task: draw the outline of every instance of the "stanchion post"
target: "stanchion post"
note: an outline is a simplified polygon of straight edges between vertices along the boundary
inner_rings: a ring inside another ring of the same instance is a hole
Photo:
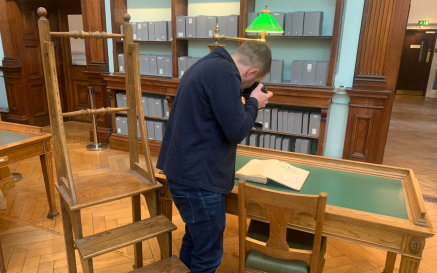
[[[96,114],[93,114],[92,116],[93,132],[93,137],[94,143],[86,146],[86,149],[92,151],[99,151],[104,150],[108,148],[108,144],[106,143],[99,143],[97,133],[97,127]],[[92,87],[88,87],[91,109],[95,109],[94,100],[94,90]]]

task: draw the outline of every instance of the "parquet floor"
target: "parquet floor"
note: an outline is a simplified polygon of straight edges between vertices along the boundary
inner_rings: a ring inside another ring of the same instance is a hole
[[[62,232],[62,223],[60,218],[54,221],[45,219],[48,209],[39,159],[32,158],[10,166],[11,171],[23,173],[23,180],[16,184],[16,187],[5,192],[8,204],[7,210],[0,212],[0,237],[8,273],[17,272],[67,272]],[[437,196],[437,100],[427,100],[411,97],[397,97],[394,105],[384,164],[413,168],[419,180],[424,194]],[[66,122],[66,130],[73,172],[75,176],[87,174],[108,169],[127,169],[128,155],[124,152],[109,150],[101,152],[89,152],[84,148],[88,142],[89,123]],[[330,239],[327,251],[325,273],[381,273],[384,265],[385,252],[345,242]],[[82,217],[85,236],[130,223],[130,199],[125,199],[82,210]],[[237,218],[228,215],[224,241],[225,251],[222,263],[218,270],[219,273],[237,272],[238,260],[238,233]],[[133,247],[128,247],[94,259],[95,272],[126,272],[132,269],[133,259]],[[437,236],[427,241],[424,256],[419,272],[437,273]],[[144,260],[145,264],[158,260],[160,255],[156,239],[143,243]],[[178,254],[184,232],[183,223],[175,209],[174,222],[179,228],[173,234],[173,244],[174,254]],[[437,204],[425,203],[435,228],[437,226]],[[147,208],[143,203],[143,215],[147,215]],[[398,272],[400,258],[398,257],[395,272]]]

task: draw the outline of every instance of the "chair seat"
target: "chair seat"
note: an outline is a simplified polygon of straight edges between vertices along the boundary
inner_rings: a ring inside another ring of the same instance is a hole
[[[246,268],[255,271],[274,273],[309,273],[310,266],[306,262],[298,260],[286,260],[274,258],[264,254],[255,250],[251,250],[247,253],[246,260]],[[305,250],[313,250],[314,235],[309,233],[291,229],[287,229],[287,242],[290,248]],[[269,238],[270,228],[269,224],[252,219],[248,229],[247,236],[249,237],[263,242],[267,242]],[[327,239],[326,237],[322,237],[321,250],[319,260],[319,266],[322,261],[326,251]]]
[[[62,186],[55,184],[59,192],[62,196],[69,206],[70,210],[75,210],[108,202],[144,193],[161,188],[162,184],[158,183],[154,185],[136,172],[131,170],[125,170],[121,171],[112,171],[104,172],[92,175],[81,176],[73,178],[78,204],[74,204]]]

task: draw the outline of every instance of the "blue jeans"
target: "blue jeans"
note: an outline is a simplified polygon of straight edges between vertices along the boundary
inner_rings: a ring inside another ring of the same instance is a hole
[[[226,225],[225,206],[225,195],[198,188],[189,187],[167,180],[174,202],[179,211],[182,219],[185,223],[185,234],[182,241],[182,246],[180,252],[180,260],[194,273],[200,272],[205,273],[214,273],[221,262],[223,255],[223,234]]]

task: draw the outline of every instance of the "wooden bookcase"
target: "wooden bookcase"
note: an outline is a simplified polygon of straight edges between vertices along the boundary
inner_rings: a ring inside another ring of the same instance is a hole
[[[304,39],[319,41],[331,39],[329,62],[329,67],[326,86],[279,84],[265,84],[268,90],[273,92],[275,96],[269,101],[270,105],[298,108],[305,108],[316,109],[321,112],[321,120],[320,133],[318,138],[317,155],[323,155],[326,136],[328,113],[334,91],[333,83],[336,69],[339,45],[341,24],[344,6],[344,0],[336,0],[332,36],[276,36],[266,37],[267,42],[271,39],[291,40]],[[173,62],[172,73],[173,77],[141,76],[141,86],[144,93],[164,95],[168,102],[170,111],[179,83],[177,61],[179,56],[188,56],[189,41],[194,40],[214,42],[212,39],[198,38],[174,38],[170,41],[139,41],[143,44],[171,44],[172,64]],[[111,99],[111,105],[116,107],[116,92],[125,91],[125,83],[124,74],[118,72],[118,61],[117,54],[122,52],[122,41],[114,41],[114,64],[116,72],[104,77],[108,84],[107,88]],[[240,0],[239,37],[248,37],[246,33],[248,13],[255,12],[255,0]],[[171,0],[172,37],[176,37],[176,16],[188,16],[188,0]],[[119,33],[121,24],[123,23],[122,16],[127,11],[126,2],[118,0],[113,0],[112,11],[113,32]],[[112,133],[110,140],[110,148],[128,151],[128,137]],[[159,154],[161,143],[157,141],[149,141],[151,152],[155,157]],[[273,132],[267,132],[273,134],[284,135],[283,133]],[[113,115],[113,128],[115,125],[115,115]],[[223,41],[222,44],[229,44],[229,41]],[[315,138],[306,136],[298,136],[304,138]],[[276,50],[272,46],[272,51]]]

